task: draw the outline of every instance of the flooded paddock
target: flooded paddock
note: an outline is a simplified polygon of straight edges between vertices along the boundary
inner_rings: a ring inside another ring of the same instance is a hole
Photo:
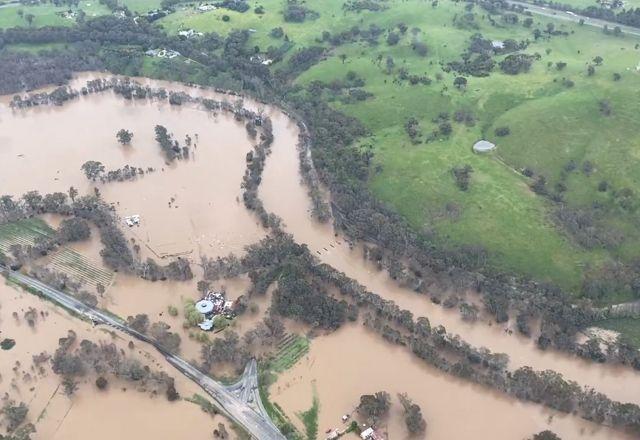
[[[178,392],[184,397],[203,392],[198,386],[181,375],[150,347],[134,341],[134,350],[127,348],[130,338],[112,334],[100,327],[93,327],[38,297],[3,283],[0,283],[0,338],[10,338],[16,340],[16,345],[8,351],[0,351],[0,394],[8,393],[16,402],[25,402],[29,408],[27,419],[36,426],[35,440],[70,440],[90,437],[97,440],[110,440],[116,438],[130,438],[172,440],[179,438],[188,438],[198,440],[209,440],[218,423],[223,422],[231,432],[229,422],[219,416],[213,417],[205,413],[196,405],[186,401],[168,402],[163,395],[153,397],[147,392],[137,391],[132,383],[117,380],[107,375],[110,385],[106,391],[99,391],[94,384],[95,376],[89,375],[81,381],[75,395],[70,398],[65,395],[60,385],[62,378],[51,371],[50,365],[46,365],[44,375],[32,370],[32,357],[43,352],[52,354],[58,346],[58,339],[66,336],[69,330],[76,332],[79,340],[84,338],[96,342],[102,341],[113,342],[129,356],[137,358],[154,370],[164,371],[175,379]],[[30,308],[37,310],[38,318],[32,328],[22,316]],[[18,320],[12,315],[17,312]]]
[[[44,107],[15,111],[0,103],[0,194],[20,195],[34,189],[42,193],[65,192],[73,185],[83,195],[98,189],[106,201],[113,204],[119,217],[140,214],[141,226],[123,227],[128,238],[141,245],[141,257],[151,256],[161,264],[178,255],[191,260],[196,278],[189,282],[151,282],[117,273],[99,304],[123,317],[146,312],[151,321],[166,320],[181,335],[184,358],[197,360],[200,346],[182,328],[182,302],[199,297],[194,284],[200,275],[199,258],[242,253],[242,249],[267,234],[242,203],[240,186],[245,168],[245,157],[252,145],[242,124],[222,113],[216,116],[190,105],[172,106],[165,102],[127,101],[109,91],[78,98],[60,107]],[[282,375],[271,388],[271,394],[293,420],[311,405],[313,383],[320,399],[320,432],[340,425],[340,416],[353,409],[360,395],[386,389],[394,397],[396,411],[387,424],[392,440],[406,437],[394,393],[406,392],[421,406],[428,424],[428,438],[441,439],[480,437],[518,440],[548,427],[565,438],[625,438],[621,434],[568,415],[561,415],[447,376],[415,360],[408,351],[391,345],[360,327],[349,326],[333,334],[314,338],[307,358]],[[532,340],[505,333],[503,326],[463,322],[457,313],[431,303],[428,298],[399,287],[364,259],[359,248],[352,249],[329,225],[319,225],[310,218],[310,201],[298,170],[298,126],[277,109],[264,108],[272,120],[275,139],[258,192],[267,210],[282,218],[286,229],[299,242],[307,244],[314,255],[382,296],[413,312],[414,316],[427,316],[433,326],[441,324],[473,345],[509,354],[511,368],[528,365],[536,369],[552,369],[583,385],[588,385],[616,400],[640,403],[640,374],[624,368],[594,364],[556,352],[541,352]],[[211,438],[211,418],[187,402],[173,404],[129,391],[97,396],[89,384],[83,385],[62,425],[52,416],[39,421],[37,439],[98,438],[122,438],[121,426],[105,427],[116,419],[124,427],[141,423],[135,438]],[[54,327],[45,333],[16,327],[18,345],[9,352],[1,352],[2,391],[13,373],[5,355],[20,353],[20,344],[35,344],[23,355],[27,359],[36,351],[53,350],[68,328],[103,336],[107,334],[67,316],[47,304]],[[80,168],[87,159],[101,161],[108,170],[130,165],[157,170],[132,181],[95,184],[87,180]],[[189,134],[195,144],[188,159],[167,164],[154,138],[154,125],[162,124],[181,142]],[[20,390],[22,400],[35,402],[30,415],[39,414],[60,381],[52,375]],[[3,285],[0,296],[3,318],[0,327],[5,338],[6,314],[40,299],[10,291]],[[221,99],[236,100],[209,91],[166,82],[144,80],[148,85]],[[70,246],[100,265],[100,241],[94,231],[92,240]],[[241,332],[256,324],[268,306],[267,299],[260,299],[258,313],[243,315],[235,324]],[[247,278],[222,283],[232,299],[246,291]],[[131,146],[120,146],[114,134],[122,127],[135,133]],[[83,423],[86,414],[109,414],[98,422],[106,425],[94,435],[95,423]],[[197,391],[168,367],[167,372],[191,391],[178,390],[185,396]],[[65,414],[68,404],[49,409],[46,414]],[[180,315],[173,318],[166,313],[169,306],[178,307]],[[78,87],[93,76],[82,76],[71,86]],[[261,106],[247,99],[244,104],[255,110]],[[193,432],[175,431],[174,423]]]

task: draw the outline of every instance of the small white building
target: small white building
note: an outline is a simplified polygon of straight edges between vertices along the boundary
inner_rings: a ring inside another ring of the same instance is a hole
[[[493,49],[504,49],[505,46],[503,41],[497,40],[495,40],[491,42]]]

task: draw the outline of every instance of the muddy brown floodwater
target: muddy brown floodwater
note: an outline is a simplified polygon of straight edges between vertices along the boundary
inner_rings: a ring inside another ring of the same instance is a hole
[[[141,227],[127,228],[124,233],[142,246],[141,257],[152,256],[161,262],[163,256],[180,255],[198,264],[203,254],[212,257],[241,252],[244,247],[266,235],[254,216],[241,204],[241,184],[246,154],[252,145],[242,124],[223,114],[214,116],[190,105],[178,107],[166,103],[130,102],[107,92],[79,98],[60,107],[44,107],[14,112],[0,101],[0,193],[19,195],[34,188],[43,193],[67,190],[72,185],[85,195],[97,187],[106,201],[114,204],[118,216],[141,214]],[[308,358],[281,376],[270,392],[295,422],[297,411],[309,409],[314,382],[320,401],[320,430],[339,425],[339,416],[351,410],[361,394],[375,391],[406,392],[421,405],[429,423],[429,438],[440,439],[468,438],[472,435],[500,439],[519,439],[549,427],[566,438],[625,438],[620,434],[569,415],[560,415],[536,405],[527,404],[480,387],[451,378],[415,360],[406,350],[390,345],[358,326],[349,326],[333,334],[314,338]],[[464,323],[457,314],[430,303],[427,298],[396,286],[385,273],[376,270],[327,225],[318,225],[309,215],[310,203],[300,177],[297,148],[298,126],[275,108],[265,107],[273,123],[275,139],[259,191],[267,210],[280,216],[297,241],[306,244],[318,258],[418,316],[427,316],[433,325],[441,324],[472,344],[510,355],[512,369],[527,364],[536,369],[553,369],[583,385],[589,385],[617,400],[640,403],[640,375],[627,369],[593,364],[558,353],[538,351],[531,340],[505,334],[503,327]],[[109,414],[104,419],[126,426],[138,422],[165,434],[146,431],[134,438],[200,438],[199,414],[186,403],[172,404],[131,392],[112,392],[99,396],[88,386],[81,388],[64,423],[58,428],[43,428],[53,423],[47,415],[39,423],[38,439],[78,438],[93,435],[94,426],[84,421],[89,414]],[[100,303],[121,316],[147,312],[152,321],[163,319],[183,336],[182,354],[188,359],[198,358],[199,347],[180,326],[183,319],[166,316],[169,304],[181,308],[183,299],[196,299],[195,282],[152,283],[118,273]],[[95,185],[87,181],[79,167],[87,160],[100,160],[109,170],[128,165],[157,170],[134,181]],[[68,327],[92,333],[100,332],[51,310],[59,325],[45,335],[18,332],[18,345],[31,347],[29,353],[53,349]],[[181,143],[188,134],[197,145],[190,158],[167,166],[154,139],[154,125],[165,125]],[[4,313],[38,299],[2,288],[0,299]],[[158,81],[140,80],[152,86],[185,91],[193,95],[226,99],[211,91]],[[72,247],[99,265],[99,240],[94,236],[90,242],[76,244]],[[29,391],[47,399],[59,381],[51,376]],[[247,288],[247,279],[225,281],[230,297],[237,297]],[[116,142],[115,133],[122,128],[135,132],[131,147],[122,147]],[[257,321],[268,304],[263,302],[257,315],[240,317],[236,325],[244,331]],[[401,418],[393,416],[388,426],[392,439],[404,438]],[[133,438],[114,427],[99,430],[110,433],[107,438]],[[79,76],[72,86],[79,87],[97,74]],[[174,425],[194,427],[194,432],[174,431]],[[255,110],[261,105],[246,99],[246,106]],[[0,361],[3,377],[7,361],[6,355]]]
[[[0,351],[0,394],[8,393],[16,402],[26,402],[29,407],[28,420],[34,424],[37,430],[34,439],[39,440],[71,440],[89,438],[96,440],[139,439],[175,440],[181,437],[196,440],[211,440],[213,429],[221,422],[225,423],[229,431],[229,422],[219,416],[213,418],[205,413],[196,405],[186,401],[168,402],[164,396],[151,397],[148,393],[137,391],[131,383],[117,381],[110,377],[108,391],[99,392],[93,383],[95,377],[89,378],[80,383],[78,391],[72,398],[68,398],[59,386],[61,379],[47,367],[43,376],[31,370],[32,356],[45,351],[51,355],[58,345],[58,338],[65,337],[68,330],[76,331],[79,340],[86,338],[95,342],[102,341],[113,342],[130,356],[138,359],[155,370],[165,371],[176,380],[176,388],[184,397],[203,392],[197,385],[181,375],[152,348],[134,341],[134,351],[126,347],[131,338],[120,335],[113,336],[102,328],[93,328],[50,303],[8,285],[3,280],[0,284],[0,338],[13,338],[17,343],[10,351]],[[31,306],[38,312],[39,317],[32,328],[22,316]],[[14,311],[18,313],[18,320],[12,316]]]
[[[295,414],[310,409],[314,389],[320,402],[319,429],[321,433],[330,428],[345,428],[340,418],[344,414],[352,414],[359,401],[360,395],[386,390],[392,397],[392,410],[386,427],[390,440],[408,439],[396,393],[405,393],[419,405],[428,424],[426,438],[435,440],[466,439],[523,440],[544,429],[550,429],[564,439],[617,439],[632,438],[612,430],[572,416],[545,409],[534,404],[520,402],[486,388],[456,379],[424,364],[405,349],[390,345],[362,326],[348,325],[332,334],[314,339],[307,357],[279,377],[271,389],[272,399],[287,410],[299,427],[304,429]]]

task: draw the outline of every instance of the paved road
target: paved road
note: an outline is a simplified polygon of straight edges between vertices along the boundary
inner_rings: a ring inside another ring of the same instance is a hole
[[[213,399],[217,407],[227,416],[243,428],[255,438],[261,440],[286,440],[268,416],[262,405],[258,391],[257,372],[257,365],[254,359],[249,362],[241,379],[237,384],[227,387],[214,380],[192,365],[175,355],[167,351],[153,340],[129,327],[118,318],[111,315],[102,310],[90,307],[74,298],[35,279],[17,272],[9,271],[9,278],[19,283],[34,289],[53,302],[76,313],[82,317],[90,320],[95,324],[102,324],[110,326],[142,341],[152,345],[163,354],[167,361],[182,373],[202,387]]]
[[[247,365],[241,379],[236,383],[227,387],[227,390],[235,395],[240,400],[267,419],[270,420],[267,412],[263,405],[259,392],[257,362],[253,358]]]
[[[525,8],[533,14],[566,21],[578,23],[582,18],[585,26],[590,26],[602,29],[607,25],[612,31],[614,27],[619,26],[622,30],[624,34],[640,37],[640,30],[635,28],[608,21],[592,18],[564,11],[548,8],[550,7],[541,6],[526,2],[513,0],[506,0],[508,4],[521,6]]]

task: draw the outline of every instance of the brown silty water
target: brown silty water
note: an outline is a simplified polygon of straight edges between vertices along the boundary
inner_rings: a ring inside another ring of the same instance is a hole
[[[61,107],[46,107],[15,112],[0,105],[0,160],[5,171],[0,176],[0,192],[19,195],[34,188],[46,193],[76,187],[83,194],[93,190],[79,167],[87,160],[99,160],[110,170],[129,164],[158,170],[132,182],[97,184],[105,200],[114,204],[118,215],[141,214],[141,225],[124,231],[142,245],[143,257],[178,253],[196,263],[201,255],[215,256],[242,252],[243,247],[260,239],[265,233],[240,201],[240,184],[245,165],[244,158],[251,145],[242,125],[223,115],[215,117],[191,106],[174,107],[164,103],[128,102],[108,92],[80,98]],[[282,376],[271,392],[294,420],[296,411],[310,407],[311,398],[310,380],[315,380],[321,404],[320,429],[336,424],[340,415],[355,404],[360,394],[379,390],[406,391],[421,404],[436,438],[466,438],[457,417],[465,413],[465,430],[484,432],[491,427],[489,413],[500,414],[499,422],[507,426],[497,438],[519,438],[526,427],[528,435],[547,426],[549,412],[463,382],[456,381],[418,363],[407,354],[360,329],[345,329],[334,335],[315,338],[309,358],[314,359],[312,368],[303,362]],[[526,364],[538,369],[553,369],[582,384],[591,386],[617,400],[640,402],[640,375],[626,369],[593,364],[555,352],[540,352],[530,340],[504,333],[504,329],[482,323],[470,324],[415,293],[397,287],[388,277],[365,261],[358,250],[353,250],[327,225],[319,225],[309,217],[310,203],[300,177],[297,150],[298,127],[277,109],[265,108],[272,120],[275,137],[272,153],[267,162],[259,193],[268,211],[278,214],[298,242],[306,243],[318,258],[362,283],[371,290],[420,316],[427,316],[433,325],[441,324],[474,345],[509,354],[513,369]],[[148,312],[152,321],[163,319],[179,330],[181,319],[167,317],[167,306],[180,304],[183,298],[197,299],[194,283],[152,283],[119,274],[101,302],[120,316]],[[165,125],[181,143],[187,133],[197,145],[191,159],[166,166],[153,134],[155,124]],[[596,427],[573,416],[555,416],[553,425],[573,439]],[[171,83],[146,81],[153,86],[220,98],[215,93]],[[135,132],[131,147],[117,145],[115,134],[121,127]],[[183,333],[183,353],[187,359],[197,358],[199,346]],[[99,239],[73,246],[81,252],[98,259]],[[226,283],[232,298],[246,289],[246,279]],[[401,422],[394,417],[389,426],[394,438],[402,438]],[[614,438],[621,435],[602,428],[598,431]],[[259,105],[247,99],[246,106],[256,109]],[[76,82],[76,86],[91,78],[85,75]],[[430,399],[434,394],[456,398]],[[430,408],[437,401],[441,412]]]
[[[280,375],[276,383],[270,387],[271,398],[289,413],[299,429],[304,429],[296,414],[310,409],[315,391],[319,401],[319,432],[323,433],[329,429],[344,429],[347,425],[340,420],[343,414],[357,415],[354,411],[361,395],[382,391],[390,393],[392,400],[390,415],[381,425],[392,440],[415,438],[407,435],[397,393],[405,393],[420,406],[427,423],[426,438],[438,440],[478,438],[503,440],[526,439],[543,430],[550,429],[564,439],[628,439],[632,437],[573,416],[552,411],[535,404],[520,402],[492,390],[454,378],[428,366],[403,348],[389,344],[362,326],[350,324],[329,335],[313,339],[309,354],[291,369]]]
[[[27,420],[35,425],[37,431],[33,438],[37,440],[72,440],[90,437],[97,440],[125,439],[129,438],[171,440],[182,438],[209,440],[218,423],[223,422],[234,438],[229,422],[220,416],[212,417],[201,410],[199,406],[186,401],[168,402],[162,394],[151,398],[150,393],[138,391],[132,383],[107,377],[110,383],[106,391],[99,391],[94,384],[95,376],[89,375],[80,382],[78,390],[71,398],[66,396],[60,386],[61,378],[53,373],[49,365],[45,364],[45,374],[40,374],[32,369],[32,357],[45,351],[51,355],[58,346],[58,339],[67,335],[68,329],[76,332],[79,339],[113,342],[129,356],[138,359],[153,370],[165,372],[175,378],[177,391],[185,398],[197,393],[204,394],[198,386],[180,374],[150,347],[134,340],[134,349],[128,349],[128,343],[133,339],[120,334],[112,334],[103,328],[90,326],[50,303],[1,282],[0,287],[0,338],[13,338],[17,343],[10,351],[0,351],[0,394],[6,393],[17,402],[25,402],[29,408]],[[22,316],[31,307],[39,313],[35,324],[32,328]],[[13,312],[18,313],[18,319],[13,317]]]

